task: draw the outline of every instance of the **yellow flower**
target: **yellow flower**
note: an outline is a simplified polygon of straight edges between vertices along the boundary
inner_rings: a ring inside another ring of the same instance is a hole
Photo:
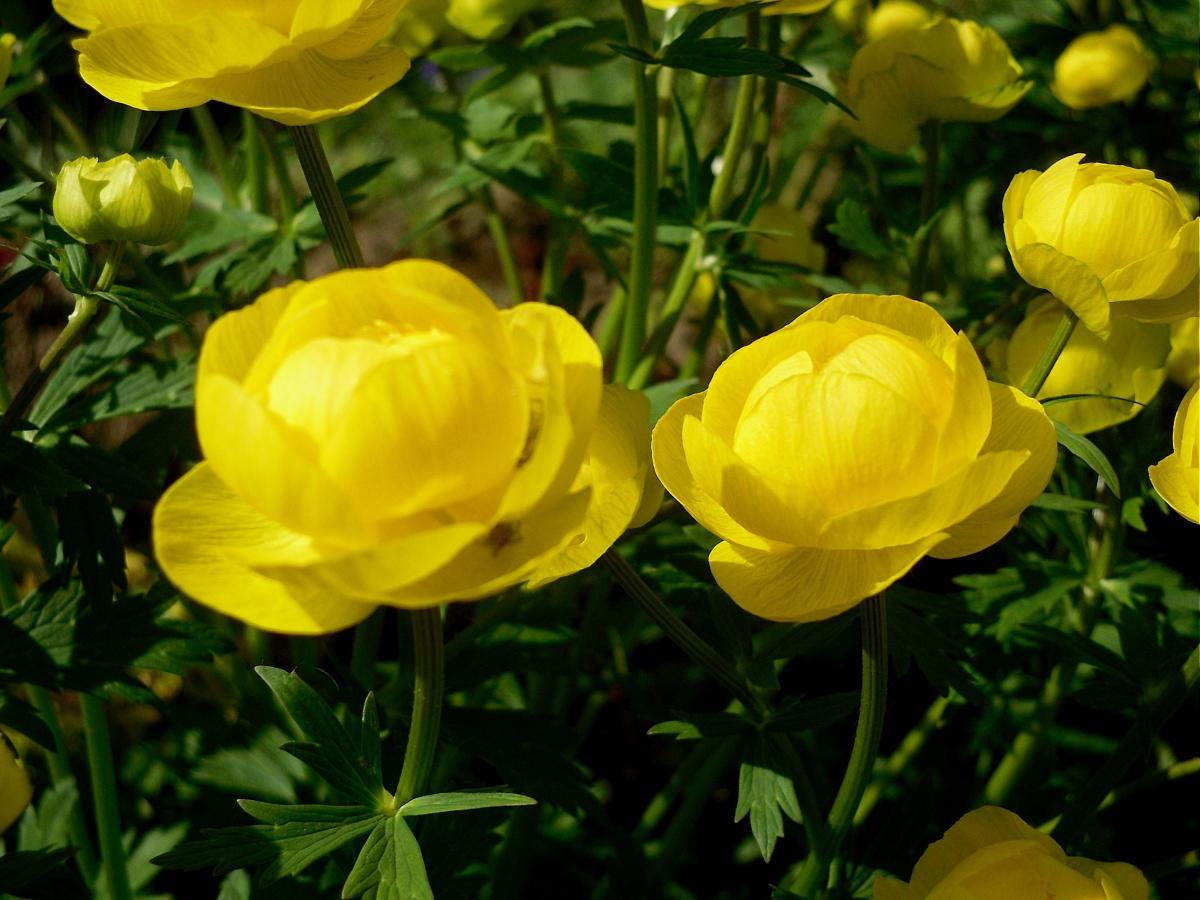
[[[1096,399],[1067,401],[1050,405],[1045,409],[1049,415],[1082,435],[1132,419],[1155,396],[1166,378],[1165,366],[1170,340],[1168,326],[1141,323],[1126,317],[1113,318],[1111,335],[1106,340],[1085,329],[1076,328],[1037,397],[1044,398],[1081,394],[1098,394],[1131,399],[1138,403]],[[1010,383],[1020,385],[1040,359],[1062,316],[1063,307],[1047,294],[1035,301],[1007,345],[1005,371]]]
[[[862,46],[853,58],[842,98],[858,117],[850,125],[862,139],[875,146],[894,153],[905,153],[914,141],[920,124],[930,120],[985,122],[999,118],[1009,111],[1031,87],[1031,82],[1020,80],[1022,69],[1001,37],[994,31],[974,22],[945,18],[915,30],[904,31]]]
[[[780,15],[791,14],[806,15],[822,11],[833,4],[835,0],[780,0],[762,11],[766,15]],[[664,10],[682,6],[727,7],[745,5],[756,0],[644,0],[645,5]]]
[[[701,524],[724,540],[709,555],[715,580],[746,610],[770,620],[803,622],[832,617],[897,580],[923,556],[956,557],[979,551],[1003,537],[1048,481],[1058,455],[1054,430],[1040,405],[1013,388],[989,382],[967,337],[954,332],[933,308],[903,297],[842,294],[826,299],[785,328],[739,349],[719,366],[707,391],[676,402],[656,426],[653,437],[654,465],[665,487]]]
[[[1147,170],[1100,163],[1080,164],[1084,154],[1075,154],[1055,163],[1044,172],[1031,170],[1020,173],[1012,181],[1003,198],[1005,240],[1016,269],[1024,280],[1053,294],[1077,314],[1084,325],[1103,337],[1110,333],[1110,315],[1119,313],[1147,322],[1165,322],[1195,314],[1200,307],[1196,281],[1200,251],[1200,220],[1192,218],[1173,187]]]
[[[1175,322],[1171,326],[1170,339],[1171,347],[1167,362],[1168,377],[1179,386],[1186,388],[1195,383],[1200,376],[1200,317],[1192,316]]]
[[[931,20],[932,14],[923,6],[911,0],[884,0],[871,12],[866,25],[866,37],[868,41],[877,41],[895,34],[919,29]]]
[[[10,33],[0,34],[0,88],[2,88],[6,82],[11,69],[13,57],[13,48],[15,44],[15,36]]]
[[[392,28],[392,21],[405,0],[274,0],[265,3],[236,0],[110,2],[106,0],[53,0],[56,11],[73,24],[91,34],[75,42],[82,79],[110,100],[145,110],[180,109],[216,100],[238,106],[288,125],[308,124],[353,112],[400,79],[408,69],[409,57],[399,48],[376,46]]]
[[[1152,485],[1159,494],[1174,510],[1190,521],[1200,524],[1200,407],[1196,402],[1198,384],[1193,384],[1181,402],[1175,417],[1172,437],[1173,453],[1148,469]]]
[[[1052,91],[1068,107],[1081,110],[1131,99],[1143,88],[1154,66],[1154,59],[1134,32],[1124,25],[1112,25],[1104,31],[1083,34],[1072,41],[1055,61]]]
[[[451,26],[478,40],[490,40],[499,37],[508,32],[520,18],[538,6],[541,0],[450,0],[446,18]]]
[[[873,900],[1015,900],[1034,897],[1049,900],[1149,900],[1149,885],[1140,871],[1132,865],[1115,862],[1099,862],[1080,857],[1068,857],[1056,841],[1025,823],[1020,817],[1001,808],[988,805],[966,814],[921,856],[908,883],[877,876],[874,883]]]
[[[446,19],[448,0],[409,0],[400,10],[394,22],[390,41],[403,50],[411,57],[421,56],[441,36],[448,26]]]
[[[7,736],[0,731],[0,834],[7,830],[20,816],[31,801],[32,795],[32,785],[28,775],[8,740]]]
[[[121,240],[153,245],[167,243],[178,235],[186,221],[192,200],[193,184],[181,162],[175,161],[169,168],[163,160],[154,158],[137,161],[127,153],[101,163],[95,158],[79,158],[64,164],[57,177],[52,207],[59,225],[79,242],[88,244],[108,240]]]
[[[861,21],[869,9],[868,0],[835,0],[830,11],[830,17],[840,30],[845,32],[852,33],[857,31]]]
[[[557,307],[531,302],[500,312],[470,280],[438,263],[411,259],[379,269],[348,270],[269,291],[248,308],[225,315],[208,331],[199,359],[196,389],[197,432],[206,459],[169,489],[154,512],[156,555],[167,577],[200,602],[259,627],[286,633],[325,633],[355,624],[379,604],[418,609],[449,600],[481,598],[525,581],[540,583],[578,570],[594,561],[631,523],[645,520],[658,507],[649,462],[647,400],[622,387],[603,388],[599,349],[579,323]]]

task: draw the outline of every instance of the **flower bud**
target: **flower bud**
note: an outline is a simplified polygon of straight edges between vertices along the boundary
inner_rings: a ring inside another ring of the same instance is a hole
[[[1103,31],[1081,35],[1071,42],[1055,62],[1052,91],[1067,107],[1082,110],[1131,99],[1142,89],[1154,66],[1154,59],[1134,32],[1122,25],[1114,25]]]
[[[192,182],[185,168],[176,160],[169,169],[162,159],[135,160],[126,153],[113,159],[101,162],[94,158],[79,158],[65,164],[59,173],[53,203],[54,214],[60,226],[75,239],[86,244],[107,240],[121,240],[153,245],[169,242],[179,234],[186,220],[193,195]]]
[[[1157,493],[1178,513],[1190,521],[1200,524],[1200,407],[1196,403],[1198,385],[1193,384],[1180,404],[1174,419],[1172,437],[1173,452],[1148,470],[1150,480]]]
[[[918,3],[907,0],[884,0],[871,13],[867,20],[866,29],[866,37],[868,41],[875,41],[897,34],[918,29],[931,20],[931,12]]]
[[[15,36],[9,33],[0,34],[0,88],[2,88],[6,82],[10,71],[13,57],[13,47],[15,43]]]
[[[446,15],[446,19],[453,27],[477,40],[491,40],[506,34],[520,18],[538,5],[539,0],[450,0]]]
[[[16,821],[28,805],[32,797],[32,787],[28,774],[5,736],[0,732],[0,835]]]

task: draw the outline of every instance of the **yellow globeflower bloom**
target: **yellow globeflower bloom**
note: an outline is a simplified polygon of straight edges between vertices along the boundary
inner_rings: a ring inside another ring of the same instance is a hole
[[[850,125],[865,142],[894,153],[905,153],[916,139],[919,125],[929,120],[985,122],[1001,117],[1018,102],[1031,87],[1031,82],[1019,80],[1023,70],[997,32],[973,22],[947,18],[864,45],[854,55],[842,99],[859,117]]]
[[[446,18],[449,0],[409,0],[399,12],[394,22],[390,42],[401,48],[411,57],[417,57],[425,53],[429,48],[445,31],[448,26]]]
[[[1003,198],[1005,240],[1016,269],[1024,280],[1053,294],[1075,312],[1085,326],[1104,337],[1110,332],[1110,315],[1120,313],[1146,322],[1165,322],[1195,314],[1198,307],[1197,274],[1200,263],[1200,219],[1192,218],[1173,186],[1146,170],[1100,163],[1082,164],[1083,154],[1075,154],[1055,163],[1044,172],[1031,170],[1020,173],[1012,181]]]
[[[1028,825],[1020,817],[999,807],[985,806],[964,815],[918,859],[909,883],[877,876],[873,888],[873,900],[1017,900],[1021,898],[1044,898],[1048,900],[1149,900],[1149,884],[1140,871],[1129,863],[1099,862],[1080,857],[1068,857],[1056,841]]]
[[[1080,110],[1131,99],[1143,88],[1154,66],[1154,59],[1137,35],[1125,25],[1113,25],[1104,31],[1081,35],[1072,41],[1055,62],[1052,91],[1066,106]]]
[[[595,342],[576,320],[558,308],[530,302],[500,312],[471,281],[439,263],[411,259],[379,269],[347,270],[269,291],[247,308],[224,315],[207,333],[197,367],[196,427],[206,459],[167,491],[155,511],[153,527],[157,559],[169,579],[200,602],[259,627],[285,633],[325,633],[355,624],[380,604],[411,608],[486,596],[522,582],[540,583],[579,570],[598,558],[629,525],[649,517],[657,505],[648,447],[648,402],[640,393],[602,385],[601,357]]]
[[[1099,399],[1075,400],[1049,405],[1046,410],[1049,415],[1082,435],[1132,419],[1155,396],[1166,378],[1165,365],[1170,342],[1169,328],[1164,325],[1145,324],[1125,317],[1113,318],[1111,335],[1106,340],[1085,329],[1076,328],[1038,395],[1040,399],[1080,394],[1100,394],[1133,400],[1137,403]],[[1061,318],[1063,307],[1048,294],[1035,301],[1007,345],[1005,370],[1009,382],[1020,385],[1039,361]]]
[[[140,109],[163,110],[194,107],[213,99],[238,106],[288,125],[309,124],[353,112],[400,79],[409,67],[409,57],[399,48],[379,46],[405,0],[276,0],[252,3],[241,0],[111,2],[107,0],[53,0],[58,13],[90,35],[74,42],[83,79],[108,99]]]
[[[933,14],[922,5],[911,0],[883,0],[869,15],[866,26],[866,37],[868,41],[877,41],[896,34],[919,29],[931,20]]]
[[[8,740],[7,736],[0,732],[0,835],[19,818],[32,799],[32,785],[27,773]]]
[[[478,40],[489,40],[499,37],[508,32],[522,16],[539,6],[542,0],[449,0],[446,18],[450,25],[462,32]]]
[[[15,36],[10,33],[0,34],[0,88],[2,88],[6,82],[11,69],[13,57],[13,48],[15,44]]]
[[[1188,520],[1200,524],[1200,406],[1196,404],[1197,387],[1194,383],[1182,401],[1175,416],[1172,439],[1173,453],[1148,469],[1152,485],[1162,498],[1176,511]]]
[[[123,240],[152,245],[167,243],[178,235],[186,222],[193,195],[193,185],[189,175],[180,162],[174,161],[169,168],[163,160],[154,158],[137,161],[127,153],[101,163],[95,158],[79,158],[64,164],[57,177],[52,209],[60,226],[80,243],[93,243],[106,240]]]
[[[842,294],[826,299],[787,326],[736,351],[719,366],[707,391],[678,401],[657,424],[653,437],[654,465],[665,487],[702,525],[723,539],[708,558],[715,578],[739,605],[758,616],[779,621],[814,621],[836,615],[899,579],[925,554],[948,558],[971,554],[1000,540],[1047,483],[1058,455],[1054,429],[1040,405],[1009,386],[989,383],[968,338],[954,332],[933,308],[903,297]]]
[[[794,14],[805,15],[819,12],[832,5],[835,0],[780,0],[762,11],[766,15],[777,15]],[[727,7],[745,5],[756,0],[642,0],[647,6],[664,10],[684,6]]]
[[[1168,377],[1179,386],[1186,388],[1195,383],[1200,377],[1200,317],[1192,316],[1175,322],[1171,326],[1170,337],[1171,347],[1167,362]]]

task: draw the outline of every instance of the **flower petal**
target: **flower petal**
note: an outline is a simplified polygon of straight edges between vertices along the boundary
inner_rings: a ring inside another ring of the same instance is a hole
[[[1047,243],[1031,243],[1021,247],[1012,254],[1013,263],[1024,280],[1051,293],[1072,309],[1086,327],[1102,337],[1107,337],[1111,331],[1109,302],[1100,279],[1084,263],[1063,254]]]
[[[846,317],[852,317],[887,327],[916,339],[941,356],[956,338],[956,332],[932,306],[900,295],[844,294],[832,295],[801,315],[798,321],[806,323],[817,321],[836,322]]]

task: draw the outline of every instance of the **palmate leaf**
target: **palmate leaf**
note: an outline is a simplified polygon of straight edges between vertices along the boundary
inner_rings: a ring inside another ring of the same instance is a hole
[[[360,853],[342,891],[342,898],[354,898],[372,890],[374,900],[434,900],[420,849],[411,830],[400,816],[385,817],[376,824]]]
[[[769,861],[777,841],[784,831],[783,819],[785,815],[794,822],[801,822],[801,813],[792,778],[787,772],[787,754],[782,746],[785,738],[776,734],[761,734],[755,736],[749,743],[740,768],[738,795],[735,816],[735,823],[749,815],[752,834],[765,861]]]

